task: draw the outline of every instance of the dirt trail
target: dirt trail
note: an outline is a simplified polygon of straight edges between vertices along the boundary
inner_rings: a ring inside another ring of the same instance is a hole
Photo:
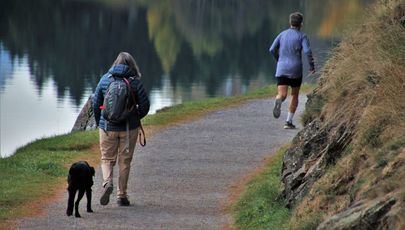
[[[93,209],[96,213],[85,213],[86,199],[81,200],[80,209],[82,218],[67,217],[65,213],[67,198],[67,193],[61,194],[57,202],[45,207],[46,214],[40,217],[23,219],[17,225],[17,229],[194,229],[218,229],[228,223],[231,217],[221,210],[221,204],[226,200],[230,186],[260,164],[265,156],[273,152],[284,143],[290,141],[299,130],[284,130],[283,126],[287,108],[287,103],[283,104],[281,118],[277,120],[272,117],[273,99],[253,100],[234,108],[226,109],[212,113],[194,122],[171,127],[155,135],[148,142],[147,148],[137,147],[131,170],[128,193],[131,203],[131,207],[120,207],[116,205],[114,195],[107,206],[98,205],[101,191],[101,170],[97,170],[93,192]],[[298,113],[302,112],[305,102],[305,97],[301,96]],[[299,113],[295,119],[295,123],[299,125]]]

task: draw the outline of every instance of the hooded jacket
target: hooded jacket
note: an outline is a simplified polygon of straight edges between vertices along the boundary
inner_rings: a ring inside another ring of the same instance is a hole
[[[101,111],[100,106],[103,106],[104,97],[109,86],[112,81],[111,77],[123,77],[127,78],[134,77],[134,79],[130,82],[131,88],[134,93],[137,104],[137,110],[135,109],[132,111],[129,117],[129,128],[130,130],[138,128],[140,125],[140,119],[146,116],[149,111],[150,103],[148,98],[147,93],[142,83],[138,77],[136,77],[134,72],[126,65],[119,64],[111,67],[109,71],[101,77],[94,94],[92,101],[94,114],[96,123],[99,128],[108,131],[126,131],[126,123],[120,124],[113,124],[106,121],[101,115]]]

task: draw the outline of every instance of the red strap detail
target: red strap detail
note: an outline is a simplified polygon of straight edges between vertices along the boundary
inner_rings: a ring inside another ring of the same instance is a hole
[[[106,107],[103,105],[102,104],[99,108],[102,110],[104,110]]]

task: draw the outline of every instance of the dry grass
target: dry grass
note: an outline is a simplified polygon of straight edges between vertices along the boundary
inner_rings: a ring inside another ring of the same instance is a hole
[[[370,13],[369,18],[361,27],[342,42],[326,65],[323,72],[322,79],[323,84],[319,89],[319,94],[322,94],[327,102],[327,107],[323,109],[323,114],[328,121],[339,119],[343,121],[359,120],[358,117],[364,115],[361,120],[366,123],[374,116],[381,114],[385,117],[389,114],[404,115],[405,101],[400,99],[405,96],[404,85],[405,57],[404,30],[398,21],[394,21],[390,15],[385,15],[390,12],[389,8],[397,0],[391,0],[385,5],[379,4],[378,10],[379,14]],[[403,120],[404,116],[396,116]],[[379,108],[379,112],[374,111]]]
[[[307,229],[317,225],[321,220],[345,209],[351,204],[362,199],[371,199],[384,196],[389,193],[404,192],[405,176],[405,47],[405,27],[404,23],[405,15],[405,2],[400,0],[388,0],[379,2],[369,13],[361,26],[348,35],[335,51],[332,57],[325,66],[321,78],[320,85],[316,90],[316,94],[321,95],[323,102],[316,102],[323,107],[316,114],[308,117],[320,116],[326,127],[343,127],[350,130],[354,135],[350,145],[339,161],[321,178],[316,182],[309,193],[294,210],[290,224],[291,229]],[[397,215],[404,215],[404,199],[399,199],[396,208],[400,209]]]

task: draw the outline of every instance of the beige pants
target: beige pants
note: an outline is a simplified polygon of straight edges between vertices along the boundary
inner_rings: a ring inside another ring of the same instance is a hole
[[[127,185],[131,162],[133,157],[135,146],[137,139],[139,130],[139,129],[129,130],[129,146],[127,146],[127,131],[105,131],[101,129],[99,131],[100,140],[101,160],[101,165],[103,177],[103,186],[109,182],[109,183],[113,184],[113,168],[118,160],[119,171],[118,182],[117,197],[127,197]]]

